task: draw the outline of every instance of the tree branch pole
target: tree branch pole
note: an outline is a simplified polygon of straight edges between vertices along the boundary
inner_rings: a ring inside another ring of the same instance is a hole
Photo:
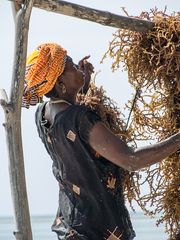
[[[21,5],[15,5],[14,7],[15,27],[16,31],[15,40],[15,50],[13,71],[9,101],[5,90],[0,90],[0,103],[4,110],[5,116],[5,123],[4,123],[6,134],[6,138],[8,150],[9,160],[9,169],[11,190],[13,202],[15,219],[16,229],[14,233],[16,240],[32,240],[32,236],[30,218],[29,210],[26,187],[24,164],[23,150],[22,146],[21,127],[21,106],[23,90],[25,71],[27,48],[29,21],[34,0],[27,0]]]
[[[144,32],[148,31],[154,27],[154,23],[150,21],[143,20],[135,18],[127,17],[118,15],[105,11],[98,10],[80,5],[64,1],[58,0],[34,0],[34,7],[53,12],[58,13],[65,15],[82,19],[90,21],[104,25],[116,28],[128,29],[133,31]],[[23,0],[14,0],[14,1],[18,3],[23,3]],[[9,0],[9,1],[13,1],[13,0]]]

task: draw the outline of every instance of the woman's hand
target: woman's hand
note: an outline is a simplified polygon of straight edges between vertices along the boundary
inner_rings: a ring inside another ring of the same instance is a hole
[[[79,61],[78,65],[80,70],[82,70],[86,75],[86,73],[90,75],[93,73],[94,73],[94,69],[93,65],[89,62],[86,60],[90,58],[90,55],[89,55],[87,56],[86,56],[82,59]]]
[[[83,87],[80,92],[84,94],[86,94],[88,90],[90,83],[91,78],[91,74],[94,73],[94,69],[93,65],[89,62],[88,61],[89,57],[90,59],[90,55],[89,55],[87,56],[86,56],[82,59],[79,61],[78,65],[80,70],[84,72],[85,76],[85,83]]]

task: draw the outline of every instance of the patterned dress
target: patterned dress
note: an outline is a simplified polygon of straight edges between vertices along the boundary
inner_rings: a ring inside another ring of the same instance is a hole
[[[38,107],[36,114],[36,123],[39,135],[53,161],[53,173],[59,183],[59,204],[56,218],[51,229],[57,233],[58,239],[63,240],[67,239],[82,240],[132,240],[135,236],[130,219],[129,214],[125,206],[123,192],[122,192],[120,171],[119,167],[95,153],[88,143],[89,132],[96,123],[101,120],[97,114],[85,106],[75,105],[70,106],[63,111],[58,113],[55,117],[53,124],[51,126],[44,118],[45,102]]]

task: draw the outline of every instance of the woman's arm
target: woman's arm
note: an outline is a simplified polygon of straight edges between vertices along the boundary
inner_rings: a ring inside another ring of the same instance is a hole
[[[93,126],[90,132],[89,138],[89,142],[92,148],[102,156],[117,165],[121,167],[130,171],[135,171],[159,162],[171,154],[180,149],[180,133],[178,133],[165,140],[155,144],[133,150],[124,142],[119,138],[112,133],[103,123],[99,122]]]

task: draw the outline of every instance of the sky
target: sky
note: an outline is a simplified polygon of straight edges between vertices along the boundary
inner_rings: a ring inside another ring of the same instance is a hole
[[[116,29],[98,24],[79,19],[45,11],[33,7],[30,24],[28,43],[28,54],[41,43],[50,42],[55,42],[61,45],[67,50],[69,55],[73,58],[74,62],[78,62],[83,57],[90,54],[91,56],[90,60],[93,64],[95,68],[95,72],[99,72],[96,79],[97,86],[103,85],[109,96],[115,100],[122,111],[127,118],[128,112],[124,112],[124,104],[133,97],[134,92],[128,82],[127,73],[120,69],[115,72],[111,72],[111,60],[107,59],[103,64],[99,64],[108,47],[109,42],[112,38],[112,34],[116,31]],[[23,109],[22,114],[22,131],[25,171],[29,205],[31,215],[40,215],[55,214],[57,209],[58,201],[58,185],[52,173],[51,168],[52,162],[38,136],[34,120],[34,114],[37,107],[33,107],[29,110]],[[0,0],[0,81],[0,88],[4,88],[8,95],[10,90],[14,55],[14,25],[10,2],[6,0]],[[177,0],[138,0],[134,1],[130,0],[77,0],[72,2],[96,9],[103,10],[118,14],[123,15],[122,7],[125,7],[129,14],[134,16],[138,15],[143,11],[148,11],[156,6],[159,10],[163,10],[167,5],[167,12],[171,13],[175,11],[179,11],[179,4]],[[5,131],[2,125],[4,121],[4,112],[0,106],[0,216],[13,215],[13,211],[8,168],[8,155],[6,146]],[[135,206],[136,211],[140,209]]]

